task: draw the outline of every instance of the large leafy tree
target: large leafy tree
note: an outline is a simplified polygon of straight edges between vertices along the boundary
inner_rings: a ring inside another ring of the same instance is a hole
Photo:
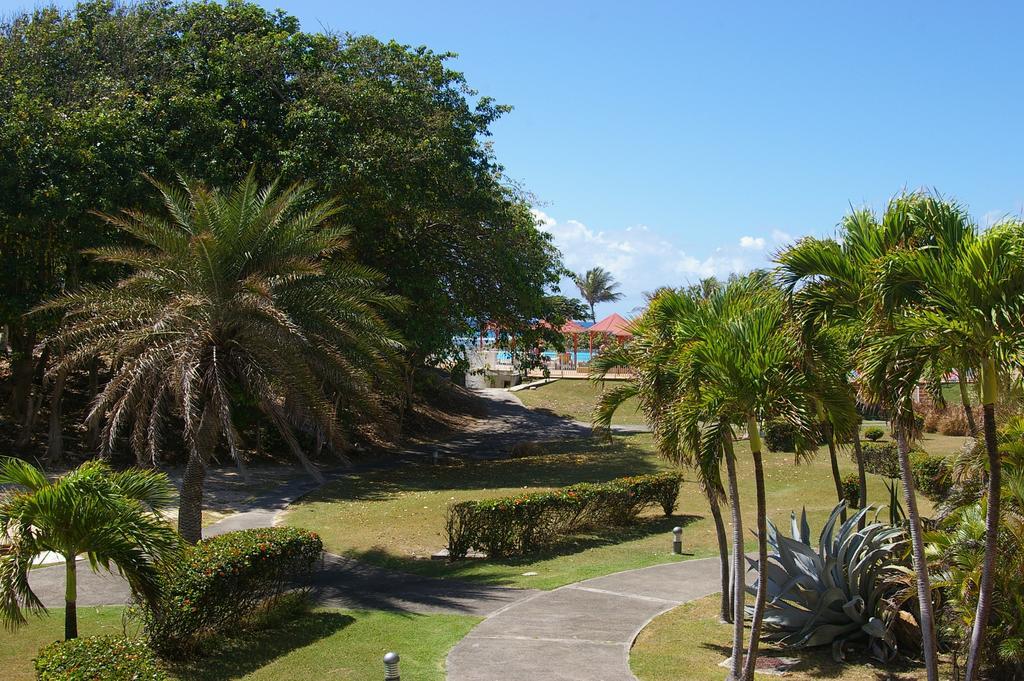
[[[252,175],[226,194],[189,181],[177,187],[156,184],[166,209],[158,214],[128,211],[105,220],[140,241],[140,246],[110,246],[91,251],[98,260],[128,268],[130,274],[113,285],[87,287],[54,300],[46,306],[66,313],[60,329],[51,341],[65,349],[59,367],[68,368],[96,356],[109,357],[114,373],[93,404],[91,418],[105,420],[103,447],[109,450],[125,431],[139,459],[156,462],[170,417],[181,419],[188,456],[182,486],[178,530],[191,543],[200,539],[203,482],[207,465],[220,439],[240,466],[245,466],[232,413],[243,399],[253,404],[278,430],[292,452],[316,478],[320,475],[302,451],[296,432],[314,431],[341,452],[356,427],[378,421],[396,369],[397,338],[381,314],[400,309],[399,300],[383,290],[383,277],[347,259],[349,230],[329,225],[338,211],[338,202],[328,201],[303,209],[309,186],[259,186]]]
[[[21,460],[6,458],[0,464],[0,485],[9,486],[0,499],[0,616],[10,627],[25,623],[25,611],[42,611],[42,603],[29,584],[28,574],[40,553],[53,551],[64,558],[66,569],[65,639],[77,638],[77,557],[84,554],[93,570],[116,568],[141,597],[153,598],[159,587],[156,563],[171,558],[180,546],[174,529],[158,514],[174,501],[173,487],[165,475],[154,471],[132,469],[116,472],[101,462],[89,462],[51,482],[39,469]]]
[[[1000,514],[1001,466],[995,410],[1000,375],[1019,366],[1020,338],[1024,321],[1024,256],[1021,224],[1014,222],[1004,223],[979,234],[963,207],[935,196],[926,196],[911,207],[913,219],[926,239],[925,247],[895,252],[885,259],[878,285],[881,301],[892,312],[879,343],[881,353],[923,357],[932,365],[945,368],[951,355],[961,368],[980,369],[984,441],[988,459],[985,548],[965,679],[972,681],[978,677],[986,643],[985,632],[992,604]]]
[[[401,330],[412,365],[443,358],[474,318],[492,321],[506,328],[523,328],[548,313],[545,294],[559,279],[558,254],[528,208],[526,195],[506,179],[486,140],[491,124],[509,109],[473,91],[462,75],[448,66],[451,55],[361,36],[304,32],[295,18],[248,2],[215,3],[150,1],[128,5],[92,0],[66,12],[51,7],[16,16],[0,25],[0,207],[0,282],[6,294],[0,302],[0,323],[8,326],[15,372],[9,405],[21,420],[31,408],[33,347],[44,331],[42,317],[26,320],[22,313],[52,294],[111,275],[108,269],[80,257],[81,249],[124,242],[124,236],[88,211],[112,211],[125,207],[158,208],[141,173],[167,179],[179,172],[214,187],[229,187],[252,168],[262,182],[281,175],[284,182],[310,180],[317,186],[304,196],[309,205],[340,194],[354,255],[366,265],[388,273],[388,289],[418,303],[390,320]]]
[[[619,285],[611,273],[600,267],[595,267],[582,273],[574,273],[571,278],[578,288],[582,297],[590,307],[591,319],[596,322],[596,304],[606,302],[615,302],[622,298],[623,294],[617,290]]]

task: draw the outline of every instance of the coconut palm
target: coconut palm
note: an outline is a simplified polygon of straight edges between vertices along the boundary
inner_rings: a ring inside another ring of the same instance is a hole
[[[720,617],[723,622],[733,622],[732,592],[730,586],[729,546],[720,506],[725,497],[720,471],[722,449],[714,446],[709,454],[692,435],[681,433],[674,415],[674,405],[687,398],[688,387],[682,383],[678,366],[674,363],[675,345],[674,330],[677,319],[683,315],[696,313],[700,308],[684,294],[669,288],[662,288],[650,298],[647,309],[631,323],[632,338],[628,344],[611,349],[594,360],[592,379],[602,382],[608,372],[616,368],[629,368],[632,372],[632,380],[618,382],[612,387],[602,392],[594,416],[594,425],[609,428],[614,412],[629,399],[635,397],[652,429],[658,451],[667,459],[677,465],[691,467],[696,471],[700,486],[707,499],[714,523],[719,551],[722,588]]]
[[[1024,316],[1024,270],[1023,227],[1016,222],[1004,223],[979,234],[962,206],[930,195],[913,207],[913,217],[929,241],[926,247],[893,253],[886,258],[878,286],[883,306],[893,310],[883,342],[893,344],[895,351],[928,359],[933,364],[944,366],[952,355],[960,366],[980,367],[984,440],[988,459],[985,554],[966,670],[965,681],[977,679],[985,645],[985,632],[991,608],[1000,514],[1001,462],[994,409],[1000,375],[1006,372],[1008,359],[1017,355]]]
[[[188,542],[200,540],[203,487],[206,467],[220,439],[244,473],[244,461],[232,411],[243,399],[252,404],[276,427],[291,451],[316,479],[323,477],[304,454],[298,438],[303,431],[323,439],[339,454],[348,445],[348,428],[382,419],[384,398],[393,383],[398,342],[380,312],[397,310],[400,301],[383,291],[381,276],[345,259],[347,230],[328,225],[339,210],[334,200],[310,206],[308,185],[278,186],[277,181],[261,188],[251,175],[226,194],[183,179],[178,188],[154,182],[166,207],[163,215],[130,211],[101,217],[140,242],[139,246],[110,247],[90,251],[99,261],[126,267],[130,273],[115,285],[86,288],[45,305],[65,312],[64,324],[52,342],[65,349],[58,370],[104,356],[114,369],[110,380],[96,398],[88,419],[104,422],[103,450],[110,451],[124,431],[140,461],[157,462],[165,426],[171,417],[180,418],[188,456],[182,484],[178,530]]]
[[[884,260],[891,254],[919,247],[925,243],[913,218],[913,210],[924,198],[919,194],[903,194],[892,199],[880,221],[870,210],[856,210],[842,220],[837,239],[805,238],[777,256],[781,282],[790,293],[795,308],[799,310],[804,336],[813,336],[820,328],[836,325],[844,328],[853,342],[858,370],[855,385],[862,399],[882,404],[892,412],[897,436],[902,486],[907,513],[922,629],[924,659],[929,681],[938,679],[937,652],[929,577],[924,555],[920,517],[909,459],[909,441],[914,432],[913,406],[909,396],[928,364],[923,356],[898,352],[896,347],[868,347],[886,335],[888,311],[882,303],[876,286]],[[861,505],[866,504],[866,487],[862,457],[858,457]],[[852,427],[855,451],[859,451],[859,427]]]
[[[7,458],[0,461],[0,485],[11,485],[0,498],[0,617],[10,627],[26,623],[25,611],[44,611],[43,605],[29,584],[28,575],[33,563],[42,552],[55,552],[64,558],[66,574],[65,639],[77,638],[77,557],[84,554],[93,570],[116,568],[142,598],[153,599],[158,589],[156,563],[172,557],[179,546],[179,538],[172,528],[158,513],[173,503],[174,491],[166,476],[155,471],[135,469],[115,472],[102,462],[91,461],[53,481],[32,465],[17,459]]]
[[[600,267],[595,267],[581,274],[573,273],[571,277],[578,288],[583,299],[589,304],[592,321],[596,322],[596,314],[595,307],[597,303],[618,301],[623,297],[622,293],[616,290],[619,285],[614,279],[611,273]]]

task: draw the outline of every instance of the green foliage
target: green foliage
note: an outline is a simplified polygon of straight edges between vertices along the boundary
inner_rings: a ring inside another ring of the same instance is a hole
[[[952,487],[952,469],[945,457],[931,456],[921,451],[916,451],[911,454],[910,460],[912,473],[916,489],[930,499],[937,502],[943,500],[949,493]]]
[[[157,207],[141,173],[164,179],[180,172],[218,188],[228,187],[252,168],[263,182],[282,174],[285,182],[309,179],[318,185],[309,205],[332,196],[344,196],[353,249],[362,263],[388,273],[391,291],[418,302],[416,307],[391,317],[420,359],[442,352],[472,319],[494,320],[506,328],[528,328],[530,320],[547,315],[544,287],[557,284],[560,266],[549,236],[538,229],[523,192],[506,181],[486,139],[494,122],[510,109],[472,91],[462,74],[448,67],[452,55],[344,33],[304,33],[295,17],[248,2],[116,3],[90,0],[67,12],[51,7],[17,15],[0,24],[0,200],[0,323],[7,323],[49,295],[105,274],[83,265],[80,250],[125,241],[88,211]]]
[[[483,550],[491,557],[527,554],[582,530],[597,528],[603,525],[625,525],[631,523],[645,507],[659,504],[666,516],[672,514],[683,477],[677,472],[662,473],[616,479],[605,483],[581,483],[549,492],[541,492],[490,500],[461,502],[448,506],[446,527],[448,552],[452,559],[464,558],[471,549]]]
[[[166,475],[150,470],[131,469],[116,472],[100,461],[91,461],[54,480],[27,462],[7,457],[0,462],[0,488],[7,487],[0,495],[0,617],[9,627],[25,624],[25,610],[38,612],[45,609],[28,581],[28,573],[39,554],[47,551],[59,554],[73,566],[77,555],[86,554],[93,569],[116,567],[127,579],[134,592],[142,601],[156,598],[159,583],[155,561],[174,558],[179,548],[179,538],[159,513],[173,503],[174,489]],[[66,630],[68,639],[77,635],[76,629]],[[77,585],[71,584],[70,594],[73,602]]]
[[[865,437],[872,442],[877,442],[884,436],[885,432],[883,428],[875,426],[865,429],[864,434]]]
[[[788,422],[779,420],[770,420],[764,424],[762,434],[765,446],[772,452],[791,452],[795,451],[795,444],[798,433],[797,429]]]
[[[858,508],[860,491],[859,482],[859,475],[851,473],[843,477],[841,481],[843,494],[843,499],[849,508]]]
[[[899,478],[900,474],[897,445],[893,442],[887,443],[864,443],[862,447],[862,455],[866,472],[875,474],[890,478]]]
[[[750,560],[762,579],[768,579],[768,600],[764,623],[763,639],[794,648],[833,645],[834,653],[841,658],[843,644],[866,639],[869,653],[886,663],[895,657],[894,611],[886,599],[900,588],[898,578],[904,574],[902,560],[906,541],[904,529],[875,522],[858,531],[857,524],[872,508],[862,509],[836,529],[845,504],[839,503],[820,533],[817,552],[810,547],[805,513],[800,525],[793,514],[792,539],[781,535],[770,521],[768,540],[772,551],[766,566],[759,566],[757,560]]]
[[[42,648],[34,661],[38,681],[165,681],[169,679],[156,656],[143,639],[114,636],[96,636],[55,642]]]
[[[152,647],[164,654],[179,655],[197,649],[206,637],[237,630],[258,610],[270,608],[288,591],[295,588],[300,580],[311,573],[322,552],[322,542],[316,534],[298,528],[275,527],[239,531],[211,538],[187,549],[181,559],[162,566],[162,587],[159,599],[151,603],[137,603],[132,613],[142,621],[144,633]]]
[[[571,278],[578,288],[582,297],[590,307],[591,319],[596,322],[595,307],[597,303],[618,301],[622,298],[623,294],[617,290],[619,285],[614,279],[611,273],[600,267],[595,267],[581,274],[572,273]]]

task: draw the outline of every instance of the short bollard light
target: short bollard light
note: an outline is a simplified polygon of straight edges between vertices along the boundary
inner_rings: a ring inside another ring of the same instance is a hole
[[[400,659],[399,655],[394,652],[389,652],[384,655],[383,662],[384,660],[385,674],[384,681],[400,681],[399,663]]]
[[[681,555],[682,553],[682,541],[681,537],[682,533],[682,527],[677,526],[672,529],[673,538],[672,549],[674,554]]]

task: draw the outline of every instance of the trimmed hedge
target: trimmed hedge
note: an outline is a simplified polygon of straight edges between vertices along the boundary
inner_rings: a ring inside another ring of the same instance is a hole
[[[322,541],[315,533],[296,528],[275,527],[238,531],[205,540],[188,549],[176,564],[163,567],[161,596],[151,607],[139,602],[134,609],[142,621],[144,633],[153,648],[164,655],[176,655],[193,649],[207,636],[235,630],[259,609],[270,607],[283,595],[294,588],[300,579],[311,573],[322,552]]]
[[[892,478],[900,478],[897,444],[890,442],[886,443],[864,443],[862,447],[862,455],[866,472]]]
[[[583,483],[550,491],[489,500],[460,502],[448,506],[446,528],[449,559],[463,559],[471,549],[482,550],[492,557],[525,554],[549,545],[559,538],[590,528],[606,525],[626,525],[634,521],[643,508],[659,504],[666,516],[672,514],[683,477],[675,471],[616,479],[605,483]]]
[[[118,636],[95,636],[55,642],[42,648],[34,662],[37,678],[41,681],[164,681],[170,678],[162,669],[156,656],[143,639]]]
[[[771,420],[764,423],[762,436],[765,445],[769,451],[774,453],[783,452],[791,452],[795,450],[795,443],[797,431],[790,423],[783,421]]]
[[[919,451],[911,453],[911,469],[916,489],[933,501],[938,501],[943,499],[949,494],[952,487],[952,470],[945,457],[931,456],[924,452]]]
[[[848,474],[841,479],[843,498],[846,502],[849,508],[859,508],[860,497],[859,476],[856,474]]]
[[[877,442],[883,437],[885,433],[884,429],[880,427],[875,426],[865,429],[864,434],[865,437],[872,442]]]

